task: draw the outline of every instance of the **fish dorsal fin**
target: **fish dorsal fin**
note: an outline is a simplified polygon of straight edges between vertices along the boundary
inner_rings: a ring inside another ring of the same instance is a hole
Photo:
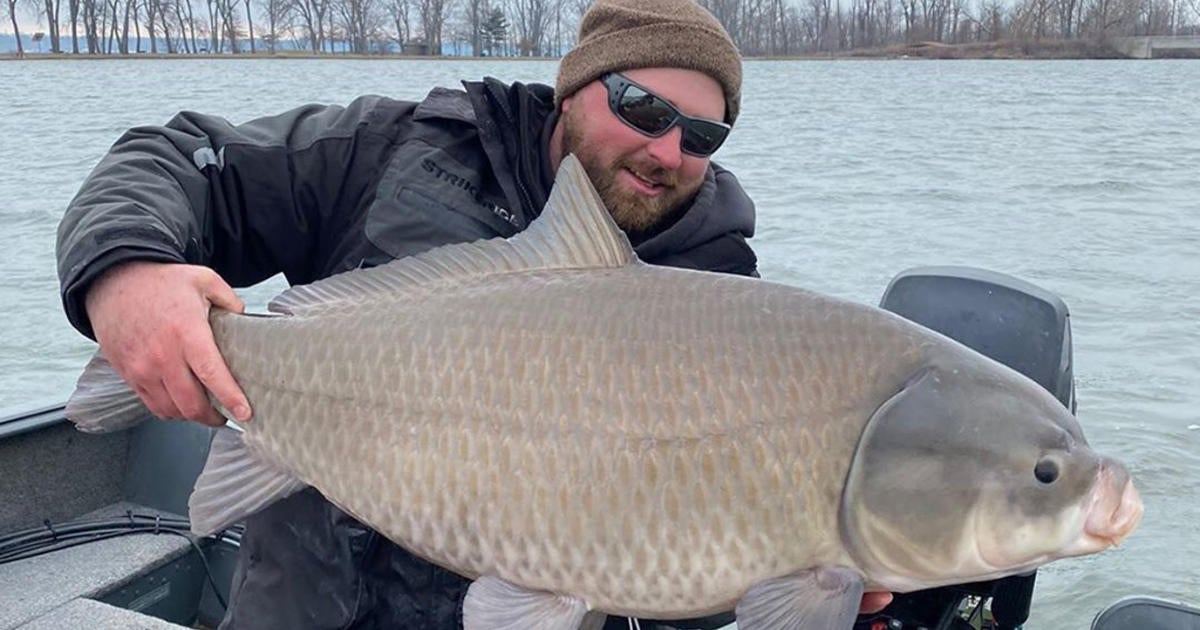
[[[540,216],[524,231],[508,239],[498,238],[443,246],[373,268],[349,271],[317,282],[288,289],[270,303],[269,310],[289,314],[307,313],[369,300],[404,299],[420,287],[444,281],[454,281],[496,274],[536,270],[564,269],[615,268],[637,263],[637,259],[629,240],[614,222],[579,161],[572,155],[567,155],[560,165],[547,203]]]

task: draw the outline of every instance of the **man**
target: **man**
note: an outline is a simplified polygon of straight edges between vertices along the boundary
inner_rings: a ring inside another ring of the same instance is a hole
[[[555,87],[501,83],[493,79],[464,83],[465,90],[435,89],[419,104],[365,96],[345,108],[311,106],[236,126],[214,117],[181,113],[162,128],[135,128],[122,137],[86,180],[60,225],[58,251],[64,306],[73,325],[96,341],[154,414],[218,426],[225,421],[208,403],[208,391],[244,422],[253,412],[214,346],[206,315],[211,305],[237,311],[244,307],[230,286],[247,286],[281,272],[295,284],[456,242],[514,234],[529,225],[545,203],[555,169],[566,153],[577,154],[614,217],[647,263],[755,275],[757,260],[745,240],[753,233],[753,206],[733,175],[708,161],[738,117],[742,61],[721,24],[691,0],[600,0],[583,18],[578,46],[562,60]],[[414,557],[338,510],[311,487],[248,518],[224,628],[451,628],[461,626],[461,604],[469,581]],[[731,617],[672,624],[679,627],[718,627]]]

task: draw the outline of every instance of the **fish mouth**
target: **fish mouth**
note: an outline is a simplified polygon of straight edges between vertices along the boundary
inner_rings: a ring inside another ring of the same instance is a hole
[[[1118,546],[1136,529],[1144,513],[1144,506],[1139,494],[1125,470],[1117,466],[1103,465],[1092,493],[1081,536],[1068,551],[1068,555],[1080,555]]]

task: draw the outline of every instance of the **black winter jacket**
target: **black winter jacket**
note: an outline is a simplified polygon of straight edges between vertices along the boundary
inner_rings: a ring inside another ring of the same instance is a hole
[[[422,102],[402,102],[375,96],[360,97],[346,107],[312,105],[236,126],[216,117],[184,112],[162,127],[138,127],[126,133],[94,169],[67,210],[58,233],[58,263],[64,307],[72,324],[87,336],[94,335],[84,309],[85,292],[97,277],[117,263],[138,259],[208,265],[235,287],[247,286],[282,272],[292,284],[311,282],[356,267],[374,265],[448,243],[515,234],[525,228],[545,204],[553,177],[546,150],[556,118],[550,86],[464,81],[465,90],[434,89]],[[461,626],[461,602],[469,582],[407,553],[331,505],[310,488],[249,517],[223,629],[386,628],[451,628]],[[690,208],[672,226],[636,245],[638,257],[649,263],[756,276],[756,257],[746,242],[754,227],[754,207],[732,174],[713,164]],[[730,621],[725,617],[671,625],[679,627],[716,627]],[[610,620],[612,627],[626,628],[624,621]]]
[[[281,272],[295,285],[361,266],[369,266],[448,243],[515,234],[529,224],[545,203],[552,177],[546,149],[554,120],[552,88],[538,84],[506,86],[493,79],[464,83],[465,90],[434,89],[422,102],[402,102],[374,96],[360,97],[345,108],[313,105],[235,126],[221,118],[184,112],[162,127],[138,127],[121,137],[86,180],[65,213],[58,232],[58,268],[64,305],[70,322],[85,335],[93,336],[84,308],[85,291],[102,272],[123,261],[140,259],[208,265],[235,287],[248,286]],[[733,174],[713,164],[691,208],[673,225],[636,246],[638,257],[649,263],[750,275],[756,274],[756,258],[745,240],[753,234],[754,208]]]

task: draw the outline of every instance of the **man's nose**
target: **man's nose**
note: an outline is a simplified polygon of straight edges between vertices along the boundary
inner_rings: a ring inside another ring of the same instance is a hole
[[[650,140],[647,146],[647,150],[651,157],[657,161],[662,167],[671,170],[681,167],[683,157],[681,146],[682,129],[677,126],[671,129],[664,135]]]

